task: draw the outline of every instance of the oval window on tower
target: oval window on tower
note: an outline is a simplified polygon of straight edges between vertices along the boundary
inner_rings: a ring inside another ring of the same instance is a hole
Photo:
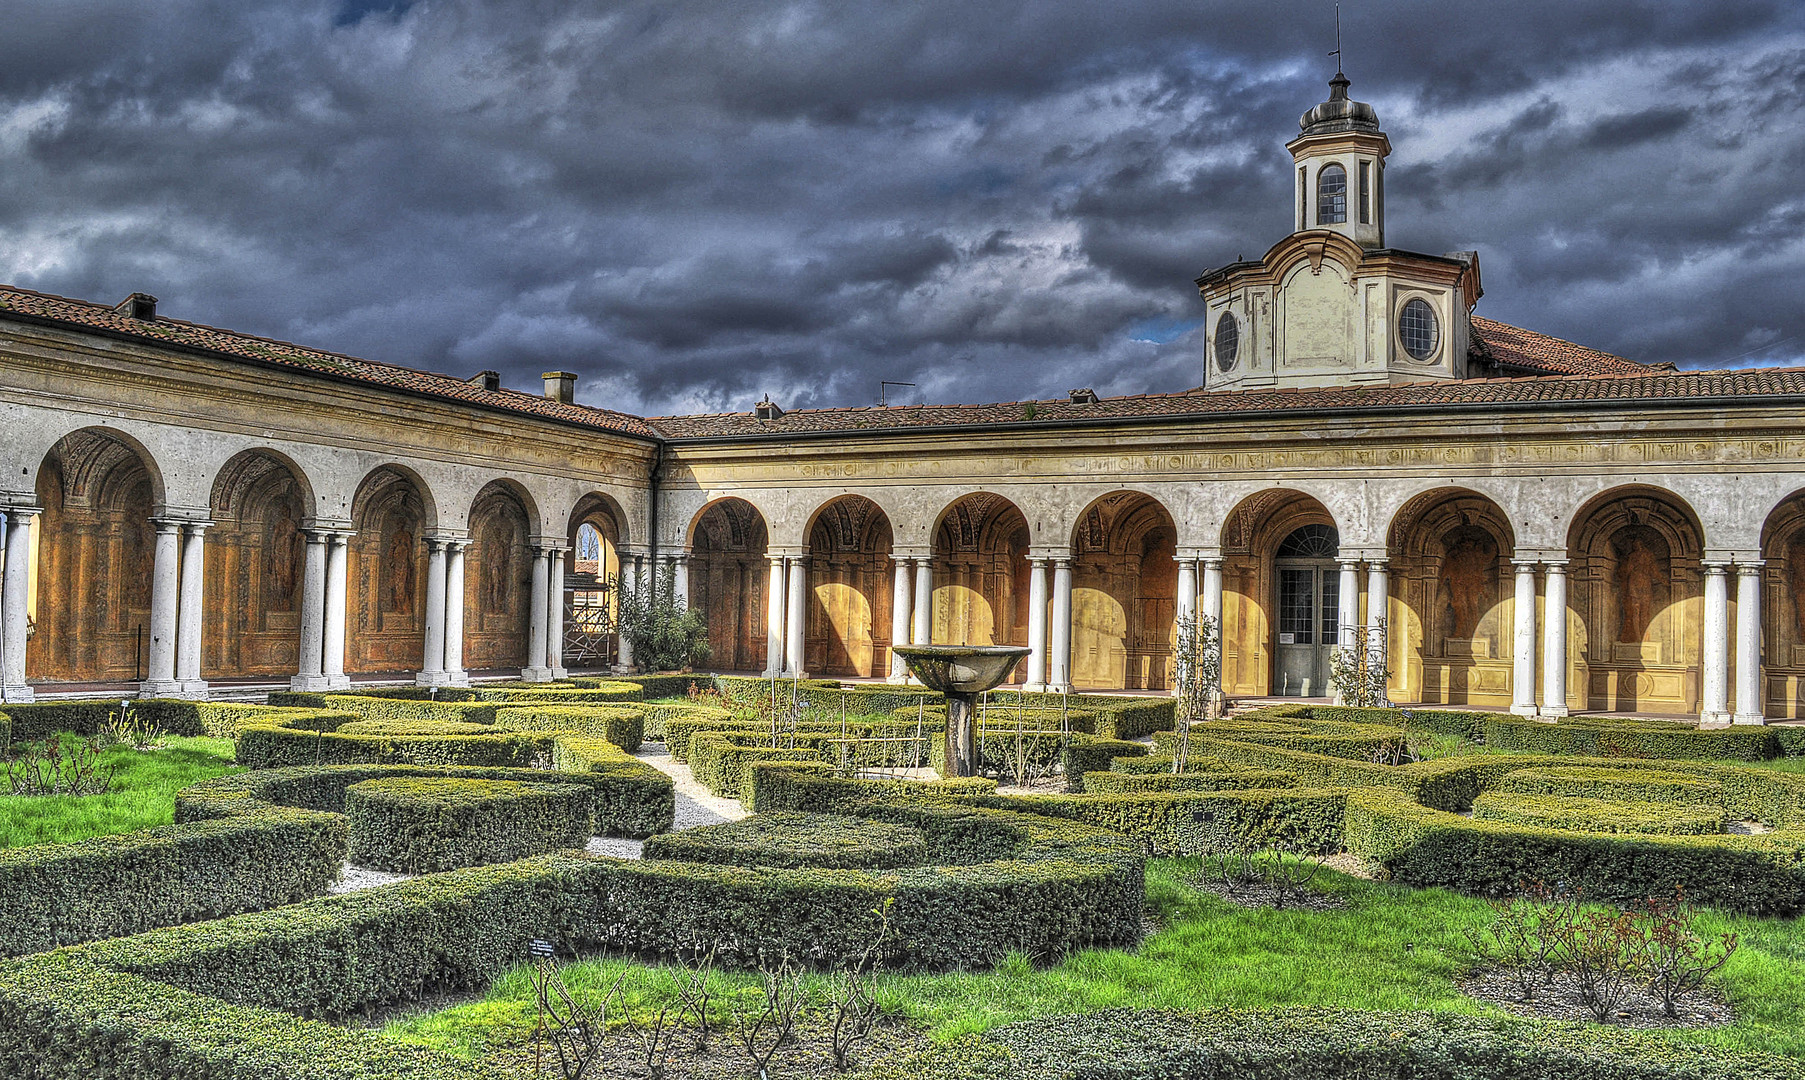
[[[1411,357],[1419,361],[1427,360],[1435,356],[1439,343],[1439,327],[1433,308],[1423,299],[1413,298],[1404,305],[1399,322],[1399,335],[1402,346]]]
[[[1217,365],[1221,371],[1228,372],[1235,366],[1238,349],[1238,325],[1232,313],[1224,312],[1219,319],[1214,333],[1214,346]]]

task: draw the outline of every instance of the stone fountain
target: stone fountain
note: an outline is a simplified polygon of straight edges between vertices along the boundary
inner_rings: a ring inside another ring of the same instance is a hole
[[[978,758],[976,739],[975,704],[977,695],[993,688],[1009,677],[1018,662],[1031,652],[1028,647],[1002,646],[915,645],[893,647],[893,651],[904,658],[913,674],[927,687],[945,694],[947,710],[946,747],[947,773],[952,776],[969,777],[977,774]]]

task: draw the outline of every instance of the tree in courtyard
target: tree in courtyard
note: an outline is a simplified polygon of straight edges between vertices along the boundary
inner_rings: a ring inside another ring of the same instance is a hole
[[[630,587],[616,581],[617,631],[630,645],[634,660],[639,669],[647,671],[675,670],[706,664],[710,655],[706,620],[700,611],[689,608],[685,599],[677,596],[675,586],[675,566],[666,565],[649,580]]]

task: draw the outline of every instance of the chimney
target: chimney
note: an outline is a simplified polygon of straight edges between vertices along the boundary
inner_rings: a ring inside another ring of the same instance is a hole
[[[754,412],[757,418],[762,421],[771,421],[781,418],[784,414],[782,409],[769,399],[768,395],[755,406]]]
[[[157,298],[146,293],[134,292],[118,305],[114,310],[127,314],[135,320],[150,321],[156,317]]]
[[[544,397],[565,404],[574,404],[574,393],[577,377],[575,373],[563,371],[551,371],[542,373],[544,384]]]
[[[479,386],[483,390],[493,392],[501,389],[499,372],[486,370],[478,373],[467,380],[468,385]]]
[[[1069,391],[1069,399],[1072,404],[1093,404],[1098,403],[1099,399],[1093,388],[1085,388],[1073,389]]]

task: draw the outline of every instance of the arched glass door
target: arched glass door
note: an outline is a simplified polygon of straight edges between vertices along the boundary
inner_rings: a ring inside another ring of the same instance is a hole
[[[1286,537],[1275,553],[1277,636],[1274,652],[1272,692],[1279,696],[1325,696],[1330,674],[1330,653],[1338,638],[1338,532],[1331,526],[1318,524],[1301,527]]]

